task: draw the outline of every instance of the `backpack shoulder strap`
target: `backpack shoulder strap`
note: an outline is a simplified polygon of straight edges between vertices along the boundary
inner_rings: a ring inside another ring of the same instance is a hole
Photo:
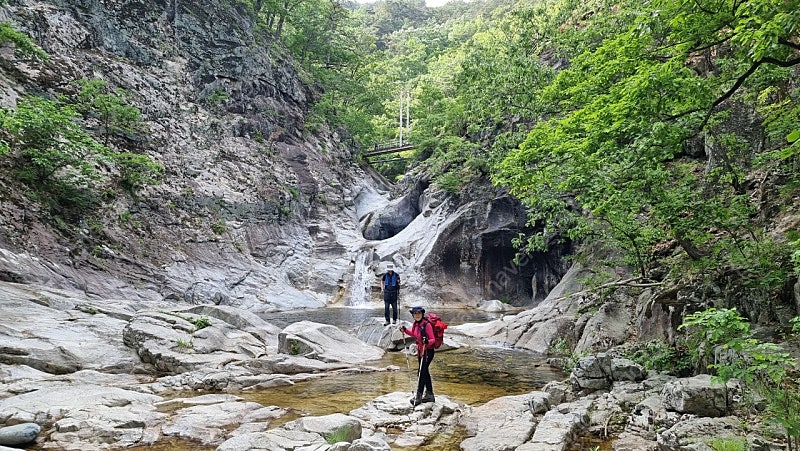
[[[430,321],[426,315],[420,322],[420,326],[421,336],[425,336],[423,337],[428,338],[427,336],[426,329],[426,324],[430,324],[433,330],[433,325]]]

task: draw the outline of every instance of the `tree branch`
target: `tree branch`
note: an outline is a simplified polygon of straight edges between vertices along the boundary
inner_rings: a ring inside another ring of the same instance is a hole
[[[718,106],[731,97],[757,69],[763,63],[763,59],[753,63],[749,69],[739,76],[733,86],[720,97],[709,107],[705,116],[698,128],[698,130],[702,130],[710,119],[717,106]]]
[[[781,67],[791,67],[800,64],[800,58],[784,61],[780,60],[770,57],[765,57],[760,61],[767,63],[775,65]],[[800,46],[797,46],[798,50],[800,50]]]
[[[794,49],[800,50],[800,44],[792,42],[784,38],[778,38],[778,43]]]

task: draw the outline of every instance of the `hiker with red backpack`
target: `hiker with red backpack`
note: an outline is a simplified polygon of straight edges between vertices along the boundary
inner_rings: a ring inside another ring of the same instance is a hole
[[[417,389],[415,397],[410,400],[413,406],[428,402],[435,402],[429,366],[434,357],[437,340],[432,323],[425,316],[425,309],[419,306],[415,306],[410,311],[414,320],[414,322],[411,329],[407,329],[404,325],[399,327],[401,332],[415,338],[417,343],[417,353],[419,368]],[[423,396],[423,388],[425,392]]]

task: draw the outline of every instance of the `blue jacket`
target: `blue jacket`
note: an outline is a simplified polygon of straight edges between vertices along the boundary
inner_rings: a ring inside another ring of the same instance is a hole
[[[384,288],[389,289],[398,289],[400,284],[400,278],[399,274],[395,272],[390,273],[386,272],[382,277],[382,283]]]

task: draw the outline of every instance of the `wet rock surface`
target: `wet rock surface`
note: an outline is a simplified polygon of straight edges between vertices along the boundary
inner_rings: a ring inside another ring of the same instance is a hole
[[[463,450],[515,449],[532,450],[567,450],[585,436],[608,437],[617,449],[697,449],[694,444],[716,437],[742,437],[760,449],[780,449],[754,428],[734,419],[737,385],[719,386],[706,377],[680,378],[647,372],[633,362],[610,353],[599,353],[579,359],[570,377],[520,395],[499,396],[475,407],[455,399],[438,389],[435,403],[409,404],[410,391],[397,391],[376,396],[359,407],[334,410],[332,414],[295,417],[291,409],[270,403],[269,396],[254,397],[259,391],[329,380],[331,401],[347,395],[347,378],[354,373],[397,380],[403,385],[414,383],[410,362],[407,374],[397,366],[369,366],[369,362],[385,353],[332,326],[300,321],[280,330],[245,311],[229,307],[170,307],[119,300],[90,302],[73,293],[26,285],[2,283],[4,313],[12,322],[0,321],[0,343],[17,343],[0,351],[0,427],[35,425],[41,428],[35,444],[51,449],[105,450],[149,445],[172,439],[230,450],[293,449],[306,446],[350,450],[423,446],[451,436]],[[278,352],[280,335],[302,338],[318,348],[304,356]],[[51,359],[54,351],[42,352],[44,342],[49,350],[73,350],[75,371],[37,363],[40,355]],[[452,336],[455,352],[486,342],[464,331],[482,330],[474,325],[454,326]],[[123,338],[142,323],[154,328],[136,340]],[[29,355],[36,367],[14,360],[20,355]],[[177,338],[194,346],[178,346]]]

